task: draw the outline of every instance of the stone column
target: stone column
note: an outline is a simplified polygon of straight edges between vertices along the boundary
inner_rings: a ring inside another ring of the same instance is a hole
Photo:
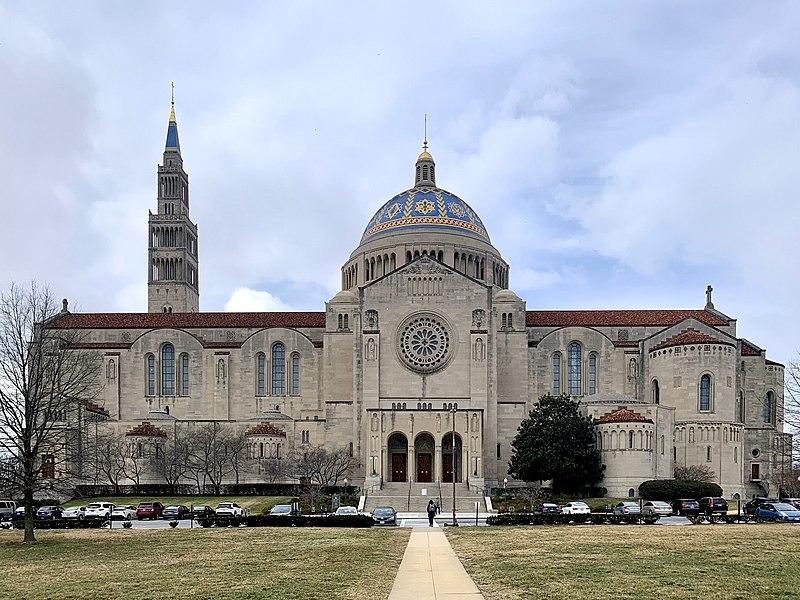
[[[441,482],[442,478],[442,445],[435,441],[434,448],[434,482]]]

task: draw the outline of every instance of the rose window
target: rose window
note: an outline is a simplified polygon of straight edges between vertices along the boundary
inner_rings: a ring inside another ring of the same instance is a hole
[[[446,326],[440,319],[431,315],[420,315],[412,318],[403,325],[399,332],[399,354],[404,363],[410,368],[415,371],[427,373],[435,371],[443,367],[449,358],[450,352],[450,335]]]

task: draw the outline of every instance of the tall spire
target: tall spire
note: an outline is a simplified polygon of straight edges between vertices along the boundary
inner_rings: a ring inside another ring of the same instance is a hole
[[[180,155],[180,146],[175,112],[174,91],[174,82],[171,83],[171,106],[170,110],[167,134],[165,149],[165,152],[176,152]]]
[[[422,151],[418,157],[415,167],[415,187],[435,187],[435,163],[432,156],[428,151],[427,130],[427,114],[424,115],[424,133]]]

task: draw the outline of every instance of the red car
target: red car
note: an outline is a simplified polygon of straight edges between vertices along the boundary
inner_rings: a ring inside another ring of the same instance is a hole
[[[157,519],[161,518],[164,508],[163,504],[159,502],[144,502],[137,505],[136,514],[137,520],[150,519]]]

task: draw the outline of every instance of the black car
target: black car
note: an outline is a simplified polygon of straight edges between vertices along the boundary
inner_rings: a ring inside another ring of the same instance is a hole
[[[192,514],[193,518],[200,518],[213,517],[216,512],[211,506],[205,505],[197,505],[193,507]]]
[[[36,512],[36,518],[42,520],[49,520],[60,519],[62,516],[63,509],[58,506],[41,506]]]
[[[728,511],[728,503],[724,498],[718,497],[704,497],[700,499],[699,504],[700,512],[705,515],[720,514],[726,515]]]
[[[392,507],[377,507],[372,512],[373,522],[377,525],[397,525],[396,512]]]
[[[171,520],[175,519],[180,520],[189,518],[191,513],[189,507],[182,505],[171,505],[164,508],[162,512],[162,519],[166,519]]]
[[[698,501],[693,499],[677,499],[672,502],[673,514],[681,516],[695,516],[699,514],[700,510],[700,506]]]

